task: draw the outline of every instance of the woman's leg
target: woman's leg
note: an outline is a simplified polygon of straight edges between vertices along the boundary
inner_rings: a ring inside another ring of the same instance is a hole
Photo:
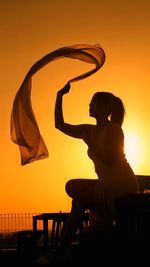
[[[72,206],[70,214],[67,222],[65,227],[62,239],[62,247],[66,247],[69,246],[74,236],[79,228],[80,224],[82,220],[82,216],[84,215],[85,210],[91,208],[89,207],[93,206],[94,192],[94,185],[97,183],[92,183],[92,186],[85,191],[77,195],[78,196],[74,198],[72,202]],[[89,183],[88,184],[89,186]]]

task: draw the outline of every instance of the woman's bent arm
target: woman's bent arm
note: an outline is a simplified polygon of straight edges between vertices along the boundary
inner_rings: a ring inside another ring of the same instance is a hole
[[[69,92],[70,86],[70,84],[66,84],[60,91],[58,91],[56,99],[55,108],[55,113],[54,111],[55,119],[55,127],[64,133],[72,137],[84,139],[82,138],[87,134],[87,130],[88,130],[89,126],[88,124],[74,125],[69,124],[64,122],[63,111],[62,107],[63,103],[63,95]]]

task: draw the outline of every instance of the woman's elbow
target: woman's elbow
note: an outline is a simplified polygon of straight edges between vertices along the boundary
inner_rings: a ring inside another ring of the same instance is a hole
[[[59,125],[56,121],[55,123],[55,128],[58,129],[59,129]]]
[[[56,129],[61,130],[62,127],[61,126],[59,123],[55,123],[55,127]]]
[[[63,132],[64,130],[64,124],[55,122],[55,128]]]

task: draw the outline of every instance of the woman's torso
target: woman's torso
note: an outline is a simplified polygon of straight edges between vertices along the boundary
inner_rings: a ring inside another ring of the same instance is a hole
[[[112,160],[112,162],[108,163],[102,161],[100,157],[96,154],[92,152],[92,148],[91,150],[89,145],[88,148],[88,152],[87,150],[88,155],[93,162],[94,163],[95,171],[99,179],[105,183],[112,189],[117,192],[121,194],[132,192],[137,192],[138,190],[138,184],[137,179],[134,173],[125,156],[124,150],[124,146],[123,146],[119,149],[118,150],[118,155],[116,156],[116,160]],[[98,132],[94,130],[96,126],[92,126],[89,132],[88,136],[86,140],[84,140],[87,144],[88,146],[88,141],[90,144],[90,138],[94,141],[94,145],[98,145],[99,149],[101,149],[105,150],[105,141],[107,130],[109,126],[109,124],[102,129]],[[122,140],[123,145],[124,144],[124,140]]]

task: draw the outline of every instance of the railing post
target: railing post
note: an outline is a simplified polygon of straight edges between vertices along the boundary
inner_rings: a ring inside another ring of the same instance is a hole
[[[47,247],[49,246],[49,242],[48,233],[48,221],[45,217],[43,221],[44,236],[44,246]]]

